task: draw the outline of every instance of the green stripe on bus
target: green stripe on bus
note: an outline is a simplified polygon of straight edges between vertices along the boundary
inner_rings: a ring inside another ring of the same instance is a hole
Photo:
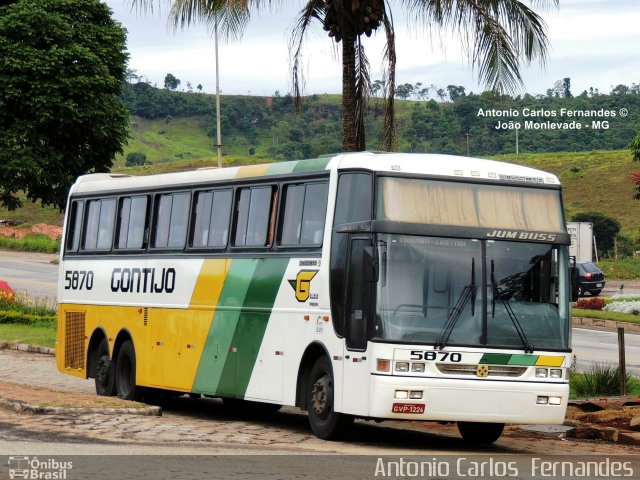
[[[296,165],[293,170],[293,173],[301,173],[325,170],[329,162],[333,157],[323,157],[314,159],[298,161]]]
[[[488,364],[507,365],[511,355],[509,354],[485,353],[481,359],[479,363],[482,364]]]
[[[241,311],[258,261],[254,259],[237,259],[232,261],[228,271],[205,346],[198,367],[193,387],[193,392],[215,394],[219,389],[219,385],[236,330]]]
[[[237,350],[232,356],[227,357],[221,380],[221,387],[225,387],[224,393],[230,393],[237,397],[241,398],[245,396],[271,314],[276,297],[289,262],[289,258],[279,258],[275,259],[260,259],[256,268],[248,290],[232,343]],[[228,388],[231,383],[235,384],[233,389]]]
[[[527,366],[531,366],[535,364],[539,356],[535,355],[513,354],[509,360],[508,365]]]
[[[292,172],[295,167],[297,162],[293,161],[285,161],[281,162],[270,164],[266,171],[266,175],[277,175],[288,174]]]

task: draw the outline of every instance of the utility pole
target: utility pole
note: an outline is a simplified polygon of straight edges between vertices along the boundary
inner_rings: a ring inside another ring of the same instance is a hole
[[[517,128],[515,129],[516,133],[516,153],[518,156],[519,152],[519,128]]]
[[[467,157],[471,156],[470,155],[469,141],[470,135],[467,131],[466,135],[466,139],[467,153]]]
[[[216,140],[218,169],[222,167],[222,155],[221,132],[220,109],[220,99],[219,76],[218,47],[218,38],[217,19],[214,24],[214,32],[215,54],[216,83]]]

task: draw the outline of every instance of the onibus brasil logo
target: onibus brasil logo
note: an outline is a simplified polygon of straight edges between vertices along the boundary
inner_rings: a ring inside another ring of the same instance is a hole
[[[67,480],[67,472],[73,468],[72,462],[68,461],[59,461],[55,459],[49,458],[41,460],[36,457],[20,456],[9,456],[8,464],[9,470],[9,476],[10,480],[19,479],[44,480]]]

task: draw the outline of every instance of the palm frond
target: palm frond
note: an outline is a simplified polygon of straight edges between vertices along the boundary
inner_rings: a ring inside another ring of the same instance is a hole
[[[366,148],[365,139],[365,118],[367,107],[367,101],[371,94],[370,67],[359,35],[356,42],[356,55],[355,74],[356,78],[355,91],[355,113],[356,147],[357,151],[361,151]]]
[[[312,21],[315,20],[322,21],[324,14],[324,0],[310,0],[303,8],[300,12],[296,25],[293,30],[290,39],[289,48],[291,63],[292,87],[296,110],[300,111],[302,105],[302,101],[304,86],[304,75],[302,70],[303,48],[306,33]]]
[[[248,0],[173,0],[169,14],[169,20],[175,28],[188,26],[201,21],[210,28],[217,26],[223,38],[240,38],[250,20],[251,10],[258,2],[248,2]]]
[[[403,0],[403,4],[428,27],[443,27],[451,31],[458,32],[468,50],[472,65],[480,67],[478,73],[481,80],[492,89],[499,91],[516,91],[523,85],[520,73],[521,62],[529,62],[537,58],[544,65],[549,42],[546,33],[546,24],[540,16],[520,0]],[[536,0],[532,3],[537,7],[544,8],[558,5],[558,0]]]

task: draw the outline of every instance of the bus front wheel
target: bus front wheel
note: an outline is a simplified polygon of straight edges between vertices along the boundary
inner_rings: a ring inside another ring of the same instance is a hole
[[[109,356],[109,347],[106,339],[103,339],[99,344],[96,355],[95,374],[95,386],[97,395],[104,396],[113,396],[116,392],[115,387],[113,363]]]
[[[490,444],[496,441],[502,434],[504,427],[504,423],[492,423],[470,422],[457,422],[458,429],[461,435],[466,442],[474,444]]]
[[[118,397],[127,400],[135,400],[138,396],[138,389],[136,385],[136,364],[135,351],[132,342],[127,339],[122,345],[118,354],[115,369],[115,384]]]
[[[307,388],[307,399],[308,415],[311,428],[314,434],[321,439],[332,440],[340,439],[348,432],[349,428],[353,422],[353,417],[343,414],[334,411],[334,381],[332,371],[331,364],[327,357],[321,357],[316,362],[311,371]]]

